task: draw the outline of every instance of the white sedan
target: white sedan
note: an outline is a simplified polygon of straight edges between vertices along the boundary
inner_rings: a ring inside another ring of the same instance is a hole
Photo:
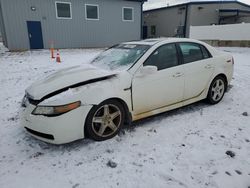
[[[62,70],[36,82],[27,88],[25,96],[22,103],[23,109],[22,124],[29,134],[48,143],[60,144],[69,142],[87,137],[100,141],[112,138],[117,134],[124,124],[128,124],[134,121],[187,105],[201,100],[206,99],[210,104],[215,104],[221,101],[232,77],[234,60],[230,54],[218,50],[205,43],[196,40],[172,38],[161,38],[130,42],[120,44],[108,49],[95,58],[91,63]]]

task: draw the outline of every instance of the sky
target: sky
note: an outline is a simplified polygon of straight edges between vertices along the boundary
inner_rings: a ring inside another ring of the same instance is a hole
[[[145,3],[144,6],[144,10],[146,10],[160,7],[165,6],[167,6],[168,3],[170,5],[182,3],[190,1],[193,1],[191,0],[147,0],[149,1]],[[248,4],[250,4],[250,0],[239,0],[242,2]],[[208,0],[196,0],[199,1],[210,1]]]

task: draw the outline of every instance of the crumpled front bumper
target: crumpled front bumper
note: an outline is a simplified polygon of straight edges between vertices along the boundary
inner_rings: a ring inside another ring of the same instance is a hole
[[[92,106],[90,105],[85,106],[81,106],[78,108],[62,115],[53,117],[48,117],[41,115],[32,115],[32,111],[34,110],[36,106],[29,103],[24,107],[26,108],[22,107],[21,112],[21,124],[27,131],[29,133],[36,138],[52,144],[62,144],[71,142],[80,139],[84,138],[84,128],[85,120]]]

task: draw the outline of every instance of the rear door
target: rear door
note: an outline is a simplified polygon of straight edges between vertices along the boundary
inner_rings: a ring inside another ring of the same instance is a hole
[[[205,90],[209,82],[210,81],[214,71],[214,65],[210,54],[206,48],[202,45],[195,43],[186,42],[184,43],[178,43],[180,51],[182,52],[183,60],[183,65],[185,77],[185,81],[184,98],[182,99],[186,100],[197,97]]]

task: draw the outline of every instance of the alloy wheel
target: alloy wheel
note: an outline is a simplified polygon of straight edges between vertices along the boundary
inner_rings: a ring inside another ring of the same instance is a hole
[[[104,137],[102,138],[108,137],[114,134],[119,128],[121,124],[122,116],[122,114],[120,110],[116,105],[110,104],[106,104],[102,106],[95,112],[95,113],[92,119],[92,129],[94,133],[100,137]]]
[[[223,80],[219,79],[217,79],[213,84],[211,90],[211,96],[213,100],[217,102],[218,101],[223,97],[225,90],[225,85]]]

